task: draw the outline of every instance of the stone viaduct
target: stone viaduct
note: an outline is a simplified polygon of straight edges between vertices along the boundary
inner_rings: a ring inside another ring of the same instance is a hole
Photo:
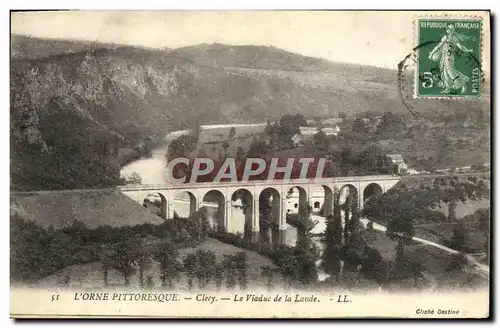
[[[326,216],[333,212],[333,192],[348,189],[354,196],[361,211],[365,202],[371,195],[384,193],[395,185],[402,178],[391,175],[376,175],[374,176],[361,176],[309,179],[279,180],[272,181],[262,180],[253,180],[245,182],[229,182],[168,185],[141,185],[120,187],[120,191],[127,196],[142,205],[149,196],[159,196],[161,200],[159,214],[164,219],[174,219],[174,203],[179,200],[179,195],[183,195],[185,202],[189,203],[189,213],[195,212],[208,203],[217,203],[217,228],[231,232],[243,232],[241,227],[232,227],[232,220],[235,201],[239,200],[244,211],[245,219],[245,226],[251,227],[251,233],[260,232],[260,220],[261,202],[266,201],[270,206],[270,212],[273,223],[281,231],[286,229],[286,199],[293,191],[298,192],[299,208],[307,203],[312,206],[313,195],[318,188],[324,190],[323,215]]]

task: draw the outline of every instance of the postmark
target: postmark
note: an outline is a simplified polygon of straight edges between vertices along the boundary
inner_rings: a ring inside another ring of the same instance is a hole
[[[483,23],[480,18],[446,17],[418,17],[416,23],[416,43],[415,62],[414,98],[444,97],[453,98],[479,98],[481,94],[481,88],[482,72],[481,67],[482,33]]]
[[[11,139],[10,254],[11,318],[27,318],[485,318],[490,316],[490,177],[488,157],[489,125],[489,76],[476,87],[472,80],[472,70],[489,72],[490,25],[488,12],[281,12],[192,12],[188,13],[123,11],[108,14],[91,12],[23,12],[12,15],[12,31],[24,34],[11,36]],[[41,24],[59,32],[71,21],[80,23],[81,39],[71,32],[63,40],[35,37]],[[461,81],[446,80],[440,65],[451,63]],[[463,29],[473,29],[473,16],[483,17],[478,38]],[[449,37],[460,41],[455,53],[443,51]],[[468,218],[448,194],[451,189],[467,208]],[[402,104],[397,100],[394,65],[408,53],[398,66],[398,83]],[[419,27],[416,16],[435,15]],[[448,203],[447,221],[437,206]],[[282,40],[301,47],[286,50]],[[419,119],[400,111],[403,105]],[[345,37],[346,32],[356,36],[357,43]],[[329,53],[330,60],[317,57]]]

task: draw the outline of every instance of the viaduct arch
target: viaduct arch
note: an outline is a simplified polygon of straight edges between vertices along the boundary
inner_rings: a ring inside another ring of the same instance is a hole
[[[206,183],[171,185],[154,185],[122,186],[119,191],[139,203],[144,204],[146,198],[156,195],[157,214],[164,219],[172,219],[177,216],[186,216],[198,210],[204,206],[213,214],[212,226],[222,230],[234,233],[241,233],[246,236],[259,234],[261,225],[268,225],[277,232],[286,230],[286,223],[287,209],[296,212],[302,207],[308,205],[312,207],[313,212],[326,216],[333,212],[334,193],[340,192],[340,200],[341,204],[348,200],[358,205],[360,211],[365,203],[373,195],[384,193],[391,188],[400,180],[400,176],[365,176],[310,179],[302,179],[275,181],[262,181]],[[236,213],[241,214],[239,219],[233,219]],[[181,203],[184,207],[183,211],[179,208]],[[290,202],[291,197],[294,201]]]

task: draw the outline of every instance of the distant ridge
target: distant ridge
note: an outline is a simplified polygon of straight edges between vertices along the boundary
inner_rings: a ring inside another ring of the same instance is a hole
[[[291,52],[272,46],[240,45],[229,45],[217,43],[209,44],[203,43],[201,44],[173,49],[172,48],[171,53],[178,54],[192,59],[199,64],[232,67],[261,69],[274,70],[284,70],[302,72],[327,73],[332,74],[354,74],[357,76],[361,73],[365,74],[376,75],[385,83],[392,82],[396,65],[394,70],[372,66],[346,63],[339,63],[320,58],[307,56]]]
[[[11,55],[13,59],[36,59],[61,54],[68,54],[81,52],[90,50],[103,49],[114,49],[126,47],[145,49],[149,49],[148,47],[132,46],[123,44],[99,42],[79,40],[73,40],[50,38],[41,38],[30,36],[15,34],[11,34]],[[163,48],[162,51],[169,51],[169,48]]]
[[[273,47],[258,46],[200,45],[169,50],[63,40],[52,40],[13,36],[13,43],[10,80],[11,184],[15,190],[72,189],[103,188],[115,186],[119,175],[120,163],[116,161],[119,148],[144,149],[145,145],[153,145],[171,131],[190,129],[197,125],[231,123],[260,123],[267,119],[276,120],[285,114],[301,113],[308,117],[319,116],[338,117],[339,113],[351,115],[367,111],[407,112],[398,92],[397,71],[369,66],[337,63],[292,53]],[[420,112],[489,110],[489,101],[480,103],[458,102],[431,99],[414,101],[414,111]]]

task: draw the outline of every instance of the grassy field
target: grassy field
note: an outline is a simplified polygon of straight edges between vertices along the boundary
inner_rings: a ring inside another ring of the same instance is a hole
[[[228,157],[236,157],[238,148],[241,146],[246,154],[252,141],[255,136],[262,134],[265,127],[263,126],[254,126],[250,125],[248,126],[239,126],[235,127],[236,134],[230,139],[228,137],[231,127],[222,127],[207,129],[202,129],[200,133],[199,140],[200,140],[197,151],[199,153],[203,153],[210,158],[217,159],[225,154],[225,151],[222,143],[227,142],[229,146],[226,151]]]
[[[214,159],[218,159],[220,155],[224,156],[225,149],[222,146],[222,142],[217,142],[219,143],[207,144],[207,143],[199,145],[197,151],[205,153],[208,157]],[[252,141],[252,137],[242,139],[235,139],[228,142],[229,147],[227,149],[227,157],[231,158],[235,158],[237,153],[238,147],[242,147],[246,155],[246,151],[247,152],[250,145]]]
[[[457,204],[456,213],[458,219],[460,219],[477,211],[477,210],[490,207],[491,203],[489,199],[484,199],[477,201],[473,201],[469,200],[464,203],[460,202]],[[446,217],[448,214],[448,210],[447,206],[443,203],[440,207],[435,210],[442,212]]]
[[[449,271],[447,267],[448,267],[452,259],[452,255],[431,246],[420,244],[414,244],[406,249],[407,254],[412,258],[423,264],[425,270],[423,274],[428,285],[444,289],[445,290],[451,287],[455,288],[459,287],[469,289],[474,289],[488,284],[488,280],[477,276],[469,276],[469,267],[465,267],[461,270],[453,270]]]
[[[418,227],[415,228],[415,235],[421,238],[438,243],[443,244],[445,240],[450,240],[454,233],[454,224],[443,223],[430,226]],[[477,229],[477,223],[473,222],[467,222],[465,226],[467,230],[467,236],[466,247],[476,251],[474,252],[482,252],[484,249],[485,240],[486,238],[482,232]]]
[[[415,236],[439,243],[443,243],[444,240],[448,240],[453,236],[454,226],[459,221],[450,223],[448,222],[423,222],[415,223]],[[472,249],[477,249],[478,252],[483,250],[485,239],[484,234],[477,229],[478,222],[463,221],[467,230],[468,235],[467,246]],[[490,207],[490,199],[484,199],[479,201],[468,201],[464,203],[458,203],[456,211],[458,220],[462,221],[461,219],[468,215],[475,213],[478,209],[484,209]],[[435,210],[443,213],[446,217],[448,214],[448,208],[443,204]]]
[[[113,227],[128,226],[132,226],[145,223],[160,224],[162,220],[122,193],[118,191],[108,190],[92,190],[86,191],[76,190],[64,191],[36,192],[28,194],[13,194],[11,198],[11,210],[18,212],[22,218],[33,222],[40,226],[47,228],[51,226],[56,229],[64,227],[72,224],[73,220],[78,220],[91,229],[106,225]]]
[[[185,248],[180,251],[180,257],[183,258],[190,253],[194,252],[198,249],[208,250],[213,251],[216,255],[218,262],[222,261],[224,255],[234,255],[239,252],[246,252],[248,259],[248,269],[247,273],[251,280],[255,283],[260,283],[261,267],[264,266],[268,266],[275,267],[271,260],[257,253],[250,251],[231,245],[223,243],[215,239],[211,238],[207,238],[207,240],[201,244],[194,248]]]
[[[196,247],[181,249],[179,260],[181,260],[190,253],[196,252],[197,249],[209,250],[213,251],[217,257],[217,261],[220,262],[224,255],[232,255],[242,251],[246,253],[248,257],[248,289],[265,288],[265,281],[261,276],[261,266],[268,266],[275,267],[270,260],[254,252],[249,251],[208,238],[207,240]],[[96,262],[86,264],[69,266],[65,268],[53,275],[41,279],[35,287],[50,288],[57,286],[63,281],[65,276],[69,276],[70,280],[69,287],[76,288],[102,288],[104,285],[102,263]],[[160,286],[160,272],[158,263],[154,262],[144,273],[145,278],[150,274],[152,277],[156,288]],[[108,280],[111,287],[123,287],[124,281],[123,277],[115,270],[110,270],[108,274]],[[175,286],[176,291],[188,291],[186,276],[182,273],[180,279]],[[140,287],[138,271],[130,277],[130,287],[136,288]],[[212,282],[207,288],[210,290],[215,290],[215,284]],[[145,243],[155,243],[160,241],[148,239]],[[197,290],[195,285],[193,290]]]
[[[372,247],[378,250],[383,259],[387,261],[393,261],[395,256],[396,250],[396,243],[388,237],[382,232],[374,230],[375,231],[369,232],[371,240],[368,242],[368,246]]]
[[[423,268],[422,274],[424,278],[423,284],[430,288],[442,286],[467,286],[467,275],[464,270],[454,270],[448,273],[447,267],[452,259],[452,255],[436,248],[416,242],[412,242],[404,248],[406,255],[422,264]],[[394,261],[396,254],[396,241],[393,241],[382,232],[373,230],[372,235],[374,238],[369,245],[377,249],[385,260]],[[481,281],[481,283],[487,283],[487,281]]]
[[[392,139],[388,140],[379,140],[378,145],[388,153],[399,153],[404,157],[409,167],[419,170],[424,170],[426,169],[415,160],[418,158],[437,158],[442,151],[439,142],[430,138],[430,140],[414,138],[414,140],[409,139],[401,140],[396,140]],[[450,153],[450,158],[443,162],[438,162],[433,165],[435,169],[440,169],[457,168],[474,165],[480,165],[490,161],[490,151],[484,147],[469,146],[464,149],[454,149],[453,153]]]
[[[225,127],[206,129],[201,129],[199,137],[200,141],[204,143],[211,142],[228,140],[228,136],[231,128],[232,127],[229,126]],[[254,126],[250,125],[245,127],[239,126],[235,127],[235,134],[232,139],[244,138],[256,134],[260,133],[264,131],[265,126]]]
[[[457,203],[456,212],[457,221],[451,223],[447,221],[448,212],[448,208],[447,204],[443,203],[431,210],[437,212],[437,215],[430,215],[426,217],[418,218],[413,221],[415,231],[414,236],[438,243],[443,243],[443,240],[452,238],[455,223],[460,222],[465,217],[472,214],[481,209],[486,209],[491,207],[491,199],[487,198],[483,198],[479,200],[469,200]],[[477,223],[466,220],[465,225],[469,234],[469,240],[468,244],[474,248],[482,250],[485,241],[483,233],[477,230]],[[430,178],[423,176],[409,179],[403,179],[400,183],[404,183],[408,188],[413,189],[419,188],[420,185],[432,185],[434,178]],[[386,219],[369,218],[382,225],[387,225]],[[484,178],[487,184],[491,184],[489,174],[484,174]]]

